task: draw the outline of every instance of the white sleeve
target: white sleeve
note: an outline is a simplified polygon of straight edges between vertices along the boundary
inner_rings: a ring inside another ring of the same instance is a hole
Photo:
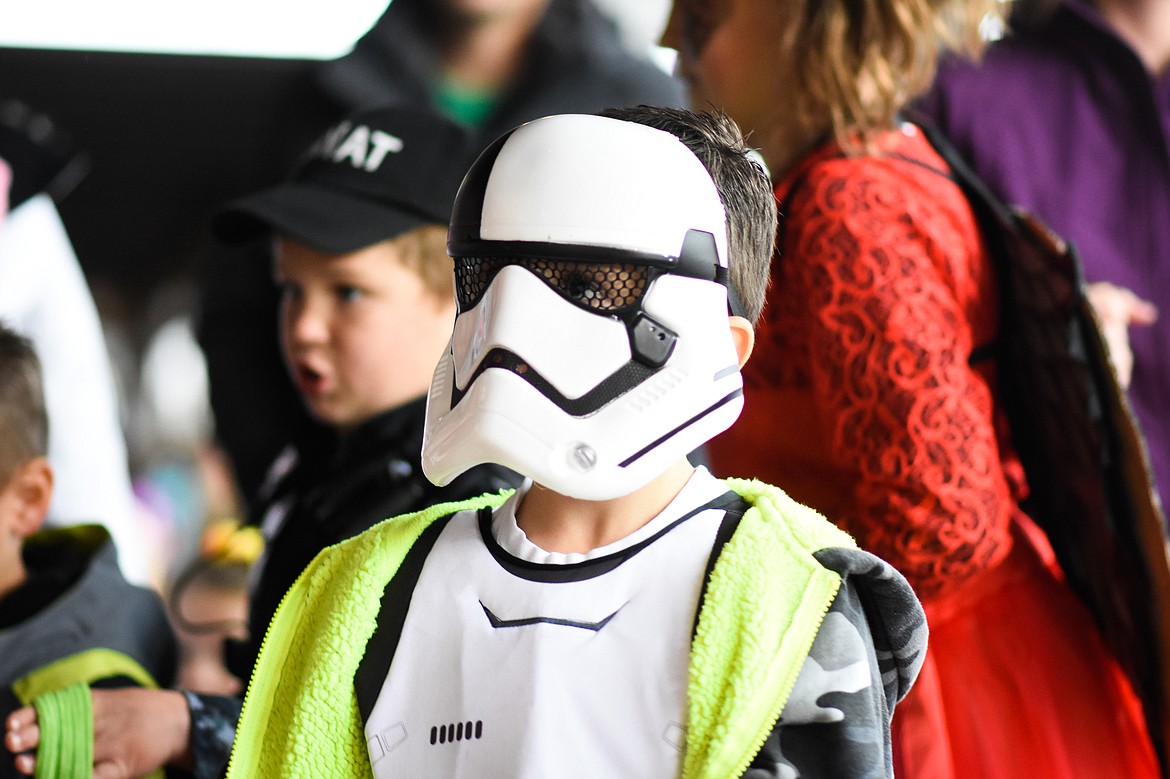
[[[50,526],[99,521],[108,528],[118,548],[121,567],[129,580],[141,584],[150,581],[147,552],[132,491],[124,434],[121,425],[115,379],[98,313],[78,260],[50,197],[40,194],[10,212],[0,231],[0,319],[32,340],[42,362],[50,427],[49,456],[56,481],[48,518]]]

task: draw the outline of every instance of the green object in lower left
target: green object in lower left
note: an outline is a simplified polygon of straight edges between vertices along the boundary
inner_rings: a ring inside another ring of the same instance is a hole
[[[38,696],[33,702],[37,715],[40,732],[40,745],[38,749],[35,775],[36,779],[73,779],[92,775],[94,738],[91,694],[87,684],[80,682]]]

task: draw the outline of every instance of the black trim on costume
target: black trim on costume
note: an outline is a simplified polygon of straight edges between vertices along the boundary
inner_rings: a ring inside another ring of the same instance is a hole
[[[453,385],[451,391],[451,407],[455,408],[482,373],[490,369],[506,370],[513,373],[530,385],[564,412],[574,417],[583,417],[595,412],[622,395],[641,384],[657,372],[661,366],[650,367],[635,359],[631,360],[579,398],[568,398],[514,352],[500,348],[494,348],[485,355],[471,377],[465,390]]]
[[[620,467],[627,467],[631,464],[681,431],[743,394],[742,388],[739,388],[686,421],[649,444],[626,459],[619,463]]]
[[[479,257],[491,259],[536,258],[578,263],[631,263],[659,269],[671,274],[715,282],[727,287],[726,268],[720,265],[714,236],[708,232],[692,228],[686,232],[678,256],[665,256],[649,252],[592,245],[520,240],[485,240],[480,237],[480,223],[472,220],[482,212],[483,187],[478,187],[478,200],[457,203],[451,224],[448,252],[453,257]],[[498,155],[499,150],[494,143],[487,151]],[[463,189],[471,191],[466,182]]]
[[[491,625],[495,629],[502,629],[524,627],[539,624],[548,624],[583,629],[593,632],[598,632],[603,628],[624,608],[625,604],[616,611],[596,622],[588,622],[549,617],[533,617],[510,620],[502,619],[493,613],[481,600],[479,603]]]
[[[574,263],[632,263],[673,272],[680,266],[678,258],[644,251],[619,249],[614,247],[524,240],[484,240],[479,237],[477,224],[475,232],[450,241],[448,245],[452,257],[478,257],[507,260],[516,258],[553,260]],[[680,275],[697,276],[703,278],[713,276],[713,272],[701,277],[688,265]]]
[[[363,725],[367,722],[380,693],[399,642],[413,593],[425,562],[437,539],[453,515],[448,515],[435,521],[424,530],[404,558],[398,570],[388,583],[383,594],[374,632],[367,643],[365,653],[355,673],[354,686]]]
[[[502,134],[484,149],[468,171],[454,203],[450,223],[448,243],[448,253],[452,256],[459,256],[455,248],[465,241],[479,242],[480,236],[480,228],[486,186],[497,158],[505,143],[515,131],[515,127]]]
[[[736,531],[745,513],[751,506],[744,498],[732,492],[738,501],[726,509],[725,515],[716,534],[715,541],[705,569],[692,628],[692,639],[696,633],[703,604],[712,572],[725,546],[730,540]]]
[[[643,541],[609,555],[569,564],[547,564],[530,562],[513,556],[501,547],[491,532],[492,511],[490,507],[480,509],[478,517],[481,536],[489,552],[499,565],[512,575],[525,580],[540,583],[565,583],[585,581],[605,574],[615,569],[677,526],[704,511],[711,509],[730,510],[743,501],[736,493],[729,491],[711,501],[692,510]]]

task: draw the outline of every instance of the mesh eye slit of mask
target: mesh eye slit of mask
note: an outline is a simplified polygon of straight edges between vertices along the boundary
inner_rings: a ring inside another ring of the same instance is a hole
[[[637,305],[657,270],[639,263],[600,263],[517,257],[497,258],[461,257],[455,259],[455,290],[459,311],[467,311],[478,303],[500,269],[508,265],[515,265],[525,268],[568,301],[588,311],[614,313],[630,310]]]

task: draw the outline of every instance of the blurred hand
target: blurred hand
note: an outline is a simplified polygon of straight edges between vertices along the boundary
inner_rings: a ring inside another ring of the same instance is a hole
[[[1102,323],[1103,332],[1119,382],[1124,389],[1128,387],[1132,376],[1133,364],[1133,355],[1130,347],[1128,331],[1131,325],[1149,326],[1157,320],[1158,310],[1152,303],[1140,298],[1130,290],[1107,282],[1097,282],[1087,286],[1087,296]]]
[[[94,779],[129,779],[142,776],[165,765],[190,767],[189,745],[190,718],[185,698],[178,691],[126,688],[114,690],[92,690],[94,725]],[[5,746],[17,756],[15,761],[18,772],[32,776],[35,771],[35,758],[30,754],[19,754],[36,750],[40,737],[35,708],[26,707],[11,713],[6,722]]]

